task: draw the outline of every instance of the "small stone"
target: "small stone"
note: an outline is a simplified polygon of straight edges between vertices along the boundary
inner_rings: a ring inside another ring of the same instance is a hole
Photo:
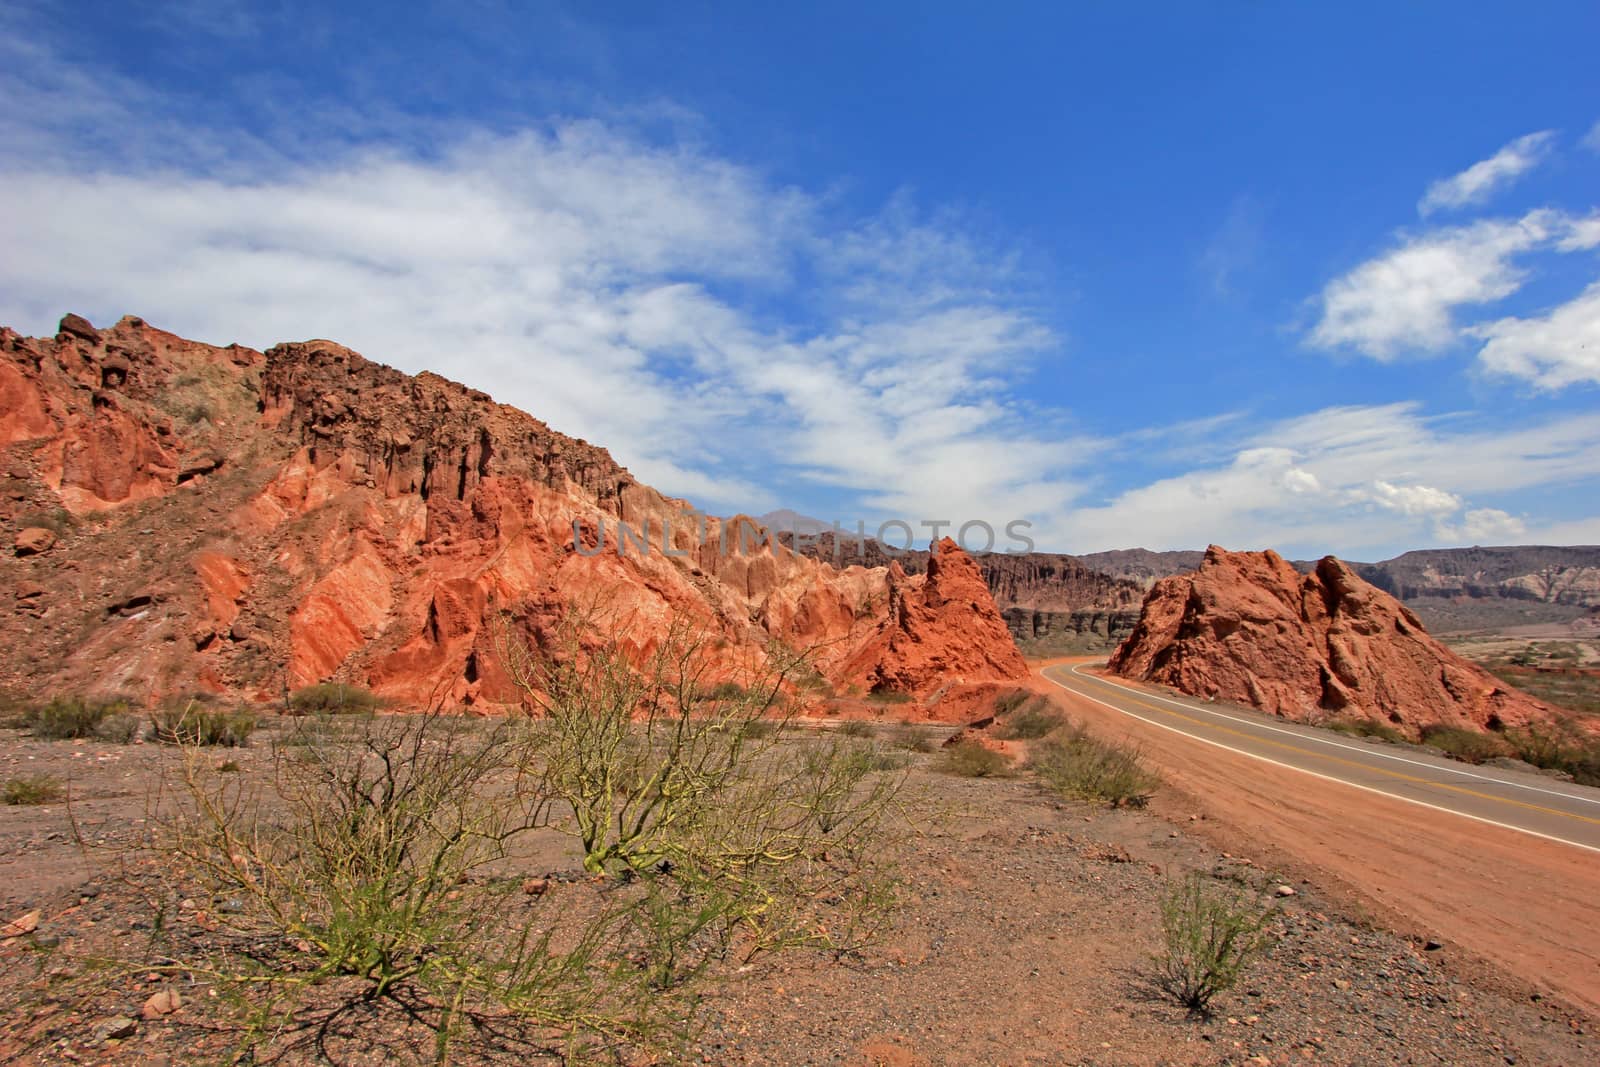
[[[1281,884],[1276,887],[1274,892],[1277,897],[1284,898],[1296,896],[1297,892],[1293,887],[1286,884]]]
[[[1441,950],[1444,947],[1442,943],[1436,940],[1428,939],[1424,946],[1425,951],[1433,952]]]
[[[133,1036],[137,1031],[137,1021],[130,1017],[119,1015],[102,1020],[94,1027],[94,1035],[99,1041],[124,1039]]]
[[[25,935],[37,929],[41,913],[38,909],[23,914],[12,920],[0,926],[0,939],[8,939]]]
[[[159,991],[148,998],[141,1009],[141,1016],[147,1020],[159,1018],[176,1012],[182,1005],[182,999],[176,991],[168,989]]]
[[[546,878],[528,878],[523,883],[522,887],[525,894],[536,897],[544,895],[550,889],[550,881]]]
[[[52,530],[42,527],[28,527],[17,534],[14,541],[14,553],[20,557],[30,556],[43,553],[49,550],[56,542],[56,534]]]

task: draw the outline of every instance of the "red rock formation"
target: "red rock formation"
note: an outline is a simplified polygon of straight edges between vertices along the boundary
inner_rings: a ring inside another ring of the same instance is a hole
[[[0,441],[5,476],[0,518],[12,533],[41,522],[63,531],[51,551],[0,558],[0,581],[31,592],[0,620],[0,640],[31,653],[0,664],[0,683],[154,694],[195,685],[266,696],[331,677],[363,683],[409,706],[495,705],[517,697],[499,662],[507,633],[536,640],[565,609],[584,608],[639,653],[652,649],[674,623],[686,621],[711,635],[730,675],[752,668],[770,640],[812,648],[824,675],[840,682],[867,643],[887,656],[873,684],[927,691],[942,677],[1004,677],[1021,662],[982,585],[962,578],[895,579],[884,569],[830,567],[778,547],[749,519],[711,520],[639,483],[601,448],[559,434],[532,417],[430,373],[410,377],[326,340],[280,345],[265,352],[189,342],[130,317],[103,331],[69,315],[55,339],[29,339],[0,328]],[[650,543],[617,548],[622,524]],[[892,598],[899,623],[886,627]]]
[[[1436,724],[1491,731],[1553,721],[1558,711],[1508,686],[1431,638],[1415,615],[1392,597],[1361,580],[1345,563],[1327,556],[1306,576],[1272,551],[1231,553],[1212,545],[1195,573],[1158,580],[1146,598],[1139,624],[1111,658],[1110,670],[1130,678],[1166,684],[1186,694],[1247,704],[1296,721],[1357,718],[1386,721],[1414,737],[1424,727]]]
[[[890,564],[888,613],[869,640],[845,663],[844,677],[872,692],[897,691],[924,694],[953,684],[1025,677],[1028,670],[993,602],[977,564],[951,538],[943,538],[927,560],[925,575],[907,576],[897,563]]]

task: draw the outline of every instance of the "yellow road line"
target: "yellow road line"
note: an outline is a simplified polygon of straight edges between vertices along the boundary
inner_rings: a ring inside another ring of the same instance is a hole
[[[1263,738],[1244,730],[1221,725],[1175,711],[1128,695],[1127,691],[1079,674],[1074,674],[1081,681],[1092,681],[1102,686],[1105,691],[1114,692],[1125,701],[1206,728],[1240,737],[1255,743],[1289,751],[1301,756],[1328,761],[1396,780],[1454,792],[1493,802],[1522,808],[1539,813],[1557,816],[1600,826],[1600,819],[1580,815],[1482,792],[1466,787],[1437,782],[1416,776],[1371,766],[1357,761],[1310,750],[1284,742]]]

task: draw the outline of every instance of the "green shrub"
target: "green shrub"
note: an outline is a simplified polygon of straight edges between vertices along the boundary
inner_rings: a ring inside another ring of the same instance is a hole
[[[1357,719],[1334,719],[1321,724],[1327,729],[1350,736],[1379,739],[1387,742],[1398,743],[1403,742],[1407,739],[1398,731],[1387,724],[1371,719],[1361,718]]]
[[[1161,903],[1164,950],[1155,960],[1155,980],[1158,987],[1196,1015],[1208,1016],[1213,998],[1233,987],[1246,967],[1269,950],[1272,940],[1267,928],[1275,909],[1260,906],[1246,889],[1222,886],[1197,872],[1170,886]]]
[[[170,744],[235,747],[244,746],[257,724],[257,716],[247,708],[227,709],[207,706],[197,701],[190,700],[182,703],[171,703],[157,710],[152,717],[149,739]]]
[[[1437,725],[1430,725],[1422,730],[1423,743],[1457,759],[1473,764],[1480,764],[1495,757],[1507,755],[1509,751],[1505,743],[1498,737],[1462,728]]]
[[[1018,708],[1028,701],[1031,695],[1026,690],[1014,689],[997,695],[993,703],[993,711],[996,716],[1005,716]]]
[[[1005,776],[1011,773],[1013,766],[1012,758],[968,739],[946,747],[940,765],[942,770],[958,776],[975,778]]]
[[[1570,774],[1579,785],[1600,786],[1600,741],[1584,738],[1573,731],[1563,731],[1530,727],[1526,729],[1508,732],[1504,737],[1516,758],[1540,768]]]
[[[381,702],[375,694],[359,686],[343,683],[325,682],[295,690],[289,697],[289,711],[296,715],[371,715],[377,711]]]
[[[1001,736],[1011,739],[1032,740],[1045,737],[1065,724],[1065,718],[1042,696],[1035,696],[1015,708],[1001,724]]]
[[[53,740],[93,739],[127,743],[137,735],[139,719],[129,701],[121,699],[94,699],[71,697],[57,697],[44,704],[37,704],[25,709],[20,718],[21,723],[29,729],[35,737]]]
[[[868,694],[867,699],[875,702],[889,704],[901,704],[913,702],[915,698],[913,694],[892,690],[874,690]]]
[[[913,752],[924,753],[935,752],[938,746],[934,734],[926,728],[911,724],[888,727],[888,739],[897,747]]]
[[[64,797],[64,790],[59,780],[51,775],[42,773],[15,776],[7,780],[0,789],[0,797],[6,805],[14,806],[47,804]]]
[[[1159,784],[1160,778],[1144,765],[1137,750],[1096,738],[1074,723],[1045,738],[1030,753],[1029,768],[1052,789],[1064,796],[1109,802],[1113,806],[1144,806]]]
[[[838,731],[848,737],[863,739],[875,737],[877,731],[873,724],[860,720],[850,720],[843,723],[838,727]]]
[[[736,700],[742,698],[745,694],[746,690],[744,686],[731,680],[725,680],[716,684],[702,694],[704,699],[713,700]]]

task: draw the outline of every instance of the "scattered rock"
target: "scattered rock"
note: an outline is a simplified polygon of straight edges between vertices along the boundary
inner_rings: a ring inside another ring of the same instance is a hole
[[[175,990],[165,989],[152,994],[144,1003],[141,1009],[141,1017],[147,1020],[157,1019],[176,1012],[182,1005],[181,997]]]
[[[93,1032],[97,1041],[119,1040],[131,1037],[137,1032],[137,1020],[122,1014],[104,1019],[95,1025]]]
[[[30,556],[46,552],[56,543],[57,537],[54,531],[43,527],[30,527],[22,530],[15,536],[14,549],[17,556]]]
[[[36,930],[38,926],[41,912],[36,909],[23,914],[0,927],[0,939],[9,939],[23,936]]]
[[[536,897],[544,895],[550,889],[550,882],[548,878],[528,878],[523,883],[522,887],[525,894]]]
[[[1282,898],[1292,897],[1297,895],[1297,891],[1291,886],[1284,884],[1279,884],[1274,890],[1275,896]]]

